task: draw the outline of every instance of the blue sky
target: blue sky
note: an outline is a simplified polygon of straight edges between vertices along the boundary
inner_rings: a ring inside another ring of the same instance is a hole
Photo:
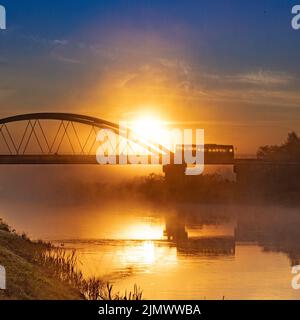
[[[0,0],[7,10],[8,30],[0,32],[0,115],[6,115],[36,111],[55,111],[78,112],[99,116],[115,121],[122,117],[130,117],[145,111],[156,112],[162,117],[176,122],[191,123],[207,128],[209,138],[229,143],[238,136],[247,144],[282,141],[287,131],[300,127],[300,66],[299,62],[300,42],[300,33],[291,29],[291,8],[298,1],[274,0],[246,1],[240,0],[216,1],[202,0],[169,1],[165,0],[150,1],[42,0]]]

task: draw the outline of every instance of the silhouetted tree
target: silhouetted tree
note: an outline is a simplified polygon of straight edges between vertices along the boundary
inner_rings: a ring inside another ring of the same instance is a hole
[[[289,133],[287,139],[284,143],[280,145],[262,146],[258,149],[257,155],[258,159],[266,160],[271,161],[300,161],[300,140],[299,136],[294,132],[290,132],[292,133]]]

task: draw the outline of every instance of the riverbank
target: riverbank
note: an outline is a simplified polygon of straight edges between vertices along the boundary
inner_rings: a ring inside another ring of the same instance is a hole
[[[135,285],[132,291],[125,291],[125,293],[113,292],[113,285],[108,282],[96,277],[85,278],[78,266],[77,255],[75,250],[67,250],[42,241],[32,241],[24,234],[19,234],[0,219],[0,266],[4,267],[6,271],[6,290],[0,290],[0,300],[142,300],[142,290]]]
[[[27,238],[25,234],[19,235],[7,225],[0,220],[0,265],[4,266],[6,270],[6,290],[0,290],[0,299],[5,299],[14,300],[18,299],[25,300],[63,300],[84,299],[80,291],[53,276],[51,271],[41,266],[36,257],[47,248],[47,244],[42,242],[34,242]]]

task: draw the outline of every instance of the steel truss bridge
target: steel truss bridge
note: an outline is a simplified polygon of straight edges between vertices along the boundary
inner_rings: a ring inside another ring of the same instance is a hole
[[[23,114],[0,119],[0,164],[98,164],[96,157],[96,151],[102,142],[97,141],[97,136],[100,129],[108,129],[120,136],[124,136],[124,128],[120,128],[118,124],[94,117],[70,113],[32,113],[30,114]],[[237,158],[225,159],[216,154],[214,157],[205,157],[205,164],[235,165],[235,168],[242,168],[260,166],[300,166],[300,163],[274,163],[266,162],[253,158]],[[157,157],[157,164],[163,164],[162,158],[162,154],[170,152],[165,147],[152,142],[143,140],[135,135],[132,131],[128,129],[125,137],[130,141],[133,155],[137,155],[134,146],[138,146],[148,153],[149,161],[152,154]],[[121,146],[117,145],[114,151],[116,158],[116,164],[120,164],[120,155],[125,150],[120,150]],[[174,158],[174,154],[170,154],[171,165]],[[126,154],[130,157],[130,150],[126,150]]]
[[[116,124],[102,119],[83,115],[68,113],[30,113],[0,119],[0,165],[45,165],[60,164],[64,165],[81,164],[99,164],[96,156],[98,148],[104,144],[108,145],[112,141],[97,139],[100,129],[108,129],[119,137],[127,138],[126,150],[122,150],[121,139],[117,139],[118,144],[113,145],[109,152],[115,156],[115,164],[124,164],[124,155],[130,158],[131,147],[133,157],[137,155],[136,146],[144,150],[138,153],[147,157],[147,164],[156,159],[155,164],[163,165],[163,169],[167,181],[175,181],[185,175],[186,163],[179,165],[174,164],[174,154],[162,146],[152,142],[143,140],[127,128],[123,128]],[[232,165],[237,177],[237,181],[246,184],[250,181],[259,181],[261,173],[267,172],[272,176],[285,170],[290,177],[300,177],[300,162],[270,162],[253,158],[234,158],[233,146],[204,145],[204,164]],[[163,157],[165,153],[170,154],[170,165],[164,165]],[[132,163],[129,158],[125,163]]]
[[[100,129],[109,129],[118,136],[128,140],[125,154],[120,143],[115,146],[111,146],[116,157],[116,164],[121,163],[120,156],[122,153],[130,157],[130,155],[136,155],[136,151],[134,151],[137,146],[148,153],[147,157],[157,157],[157,164],[162,164],[162,154],[169,151],[162,146],[142,139],[126,127],[126,132],[118,124],[97,118],[83,115],[68,113],[34,113],[14,116],[0,119],[0,164],[98,164],[96,157],[96,152],[98,148],[103,142],[96,141]],[[108,141],[104,143],[112,143]]]

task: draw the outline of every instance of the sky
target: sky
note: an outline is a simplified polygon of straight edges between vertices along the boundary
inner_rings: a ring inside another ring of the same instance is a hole
[[[240,153],[254,153],[258,146],[282,142],[290,130],[298,130],[300,122],[300,31],[291,29],[292,7],[300,1],[274,0],[181,1],[177,0],[138,1],[54,0],[0,0],[7,10],[7,30],[0,32],[0,117],[31,112],[72,112],[95,116],[112,121],[134,118],[144,114],[153,114],[163,120],[170,121],[173,126],[205,128],[206,142],[234,144]]]

